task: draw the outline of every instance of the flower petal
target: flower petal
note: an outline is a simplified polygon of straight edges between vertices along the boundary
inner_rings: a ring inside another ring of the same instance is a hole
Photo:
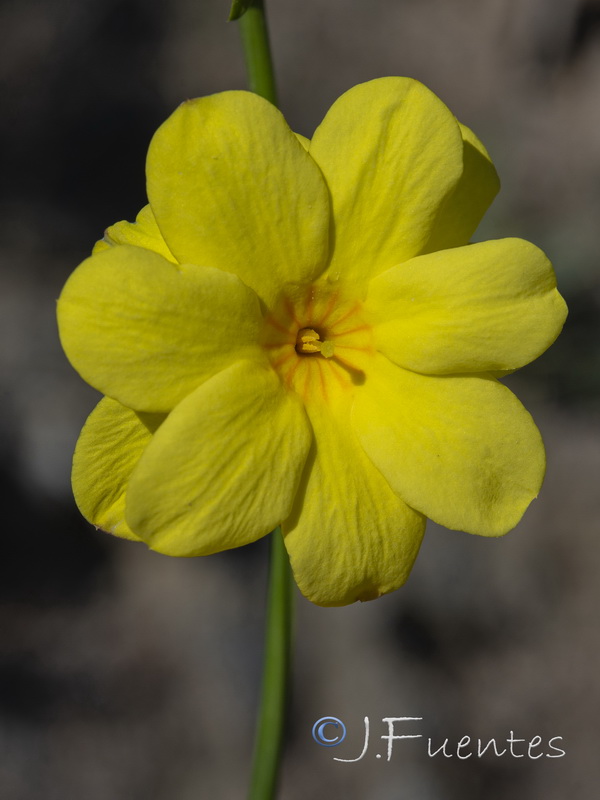
[[[356,395],[352,415],[353,423],[365,451],[387,479],[394,490],[412,507],[446,527],[488,536],[502,535],[514,527],[541,487],[545,469],[545,454],[540,434],[527,411],[506,387],[489,376],[424,376],[402,369],[379,355],[366,382]]]
[[[500,182],[496,171],[487,151],[481,142],[470,129],[459,123],[463,141],[463,173],[454,190],[445,200],[440,208],[428,241],[422,252],[431,252],[461,245],[467,244],[500,188]]]
[[[161,234],[150,206],[146,205],[137,215],[135,223],[124,221],[118,222],[106,229],[103,239],[97,241],[91,254],[95,254],[114,246],[128,244],[144,248],[160,254],[173,263],[177,263]]]
[[[425,526],[425,519],[406,505],[393,491],[364,453],[349,424],[348,413],[340,414],[319,403],[307,407],[316,442],[310,455],[292,515],[282,524],[295,578],[303,594],[314,603],[325,606],[337,606],[374,598],[394,590],[406,581],[418,552]]]
[[[320,172],[279,111],[263,99],[249,92],[231,91],[186,102],[159,128],[150,145],[147,163],[148,193],[158,224],[170,248],[179,261],[211,266],[235,273],[270,306],[285,282],[308,282],[324,269],[328,246],[329,206],[327,190]]]
[[[237,363],[210,379],[177,406],[157,432],[141,458],[132,476],[127,496],[127,519],[131,528],[155,550],[173,556],[204,555],[247,544],[268,533],[289,515],[311,441],[310,427],[297,397],[283,389],[275,373],[259,364],[245,361]]]
[[[553,268],[542,251],[530,243],[520,239],[504,239],[479,243],[417,257],[378,276],[371,282],[365,308],[372,317],[377,348],[397,364],[419,372],[439,374],[514,370],[530,362],[547,349],[559,334],[566,317],[566,305],[557,290]]]
[[[130,476],[142,453],[150,441],[153,433],[164,419],[164,415],[140,415],[109,398],[103,398],[88,418],[79,437],[74,454],[72,476],[73,490],[76,502],[82,514],[89,522],[111,534],[124,538],[140,541],[125,522],[125,496]]]
[[[420,253],[429,238],[440,206],[459,181],[463,168],[463,143],[458,123],[446,106],[430,91],[417,81],[406,78],[381,78],[352,88],[335,102],[312,138],[309,151],[323,172],[331,194],[335,226],[332,261],[328,272],[332,278],[342,277],[350,281],[362,281]]]
[[[137,410],[168,411],[206,379],[235,361],[245,357],[264,357],[258,343],[261,318],[258,297],[235,276],[213,268],[190,265],[175,266],[158,254],[124,244],[100,253],[84,261],[67,281],[58,304],[59,329],[63,347],[72,364],[87,382],[104,393]]]
[[[295,133],[295,135],[298,140],[302,145],[304,149],[308,152],[310,147],[310,140],[306,137],[301,134]]]

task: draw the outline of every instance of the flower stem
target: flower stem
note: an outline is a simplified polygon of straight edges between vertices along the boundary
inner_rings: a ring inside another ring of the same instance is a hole
[[[248,8],[240,19],[241,32],[250,90],[265,98],[277,106],[277,95],[269,39],[264,0],[250,0]]]
[[[292,578],[290,565],[281,530],[277,528],[271,533],[265,650],[260,705],[258,716],[253,765],[248,800],[274,800],[281,757],[291,659],[293,603]],[[246,0],[247,7],[240,18],[241,32],[250,89],[277,106],[277,94],[270,48],[264,0]]]
[[[249,795],[249,800],[272,800],[275,796],[282,746],[291,658],[293,597],[290,564],[281,531],[278,527],[270,536],[270,558],[267,609],[265,656],[255,748]]]

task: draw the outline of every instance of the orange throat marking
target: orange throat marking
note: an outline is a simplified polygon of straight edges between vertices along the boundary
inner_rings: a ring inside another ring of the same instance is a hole
[[[365,381],[365,370],[374,351],[372,329],[365,319],[362,303],[347,296],[339,286],[332,287],[327,283],[301,287],[293,286],[281,295],[273,311],[265,317],[262,343],[274,368],[280,376],[285,386],[300,395],[305,402],[315,399],[330,400],[342,391],[344,395]]]

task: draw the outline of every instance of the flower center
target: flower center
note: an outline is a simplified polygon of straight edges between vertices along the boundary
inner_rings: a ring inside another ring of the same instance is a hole
[[[334,353],[335,346],[333,342],[321,339],[321,334],[312,328],[303,328],[298,331],[295,348],[297,353],[302,355],[319,353],[326,358],[331,358]]]
[[[364,316],[362,304],[340,285],[324,282],[305,286],[289,285],[264,320],[262,343],[274,368],[286,387],[300,395],[305,402],[314,400],[332,402],[343,396],[347,399],[347,392],[364,382],[369,363],[374,351],[372,331]]]

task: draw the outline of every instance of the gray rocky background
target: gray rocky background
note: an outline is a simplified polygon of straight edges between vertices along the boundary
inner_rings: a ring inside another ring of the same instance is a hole
[[[600,785],[599,685],[600,447],[600,2],[591,0],[271,0],[271,27],[283,109],[295,130],[309,135],[333,100],[353,84],[382,75],[411,75],[426,83],[486,142],[503,180],[503,190],[477,235],[479,239],[519,234],[543,247],[552,258],[572,313],[560,342],[511,384],[535,416],[547,441],[549,464],[546,486],[514,534],[494,542],[431,527],[408,586],[376,602],[339,609],[318,609],[298,596],[294,687],[281,792],[281,800],[469,800],[474,799],[593,800]],[[226,0],[5,0],[0,7],[2,99],[0,121],[0,404],[2,551],[0,566],[0,799],[5,800],[234,800],[245,796],[260,673],[266,557],[265,543],[205,559],[176,561],[97,533],[79,518],[70,494],[69,469],[74,440],[96,397],[69,368],[57,344],[53,305],[64,281],[108,223],[133,216],[144,201],[143,157],[152,132],[183,98],[246,85],[236,26],[227,24]],[[503,743],[511,733],[528,741],[540,735],[539,759],[489,755],[459,760],[455,746],[464,735]],[[422,733],[425,739],[397,741],[391,763],[378,758],[386,716],[422,716],[423,721],[398,732]],[[345,720],[349,738],[338,748],[321,748],[311,738],[312,723],[326,714]],[[362,747],[364,716],[371,718],[372,746],[360,763],[343,764],[332,757],[355,758]],[[448,737],[450,757],[427,755],[427,736],[436,748]],[[561,735],[566,757],[550,759],[548,741]]]

